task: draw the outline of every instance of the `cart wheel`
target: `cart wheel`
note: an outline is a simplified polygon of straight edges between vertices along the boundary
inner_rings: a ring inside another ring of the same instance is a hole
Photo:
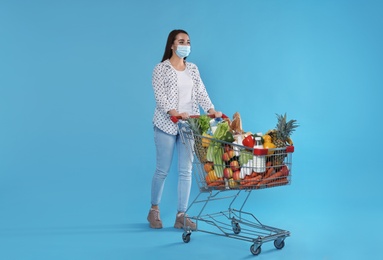
[[[255,244],[251,245],[250,250],[253,255],[259,255],[261,252],[261,246],[258,246],[255,250],[255,245],[253,245]]]
[[[191,233],[189,232],[184,232],[182,235],[183,242],[188,243],[190,242],[190,237]]]
[[[274,245],[276,249],[282,249],[285,245],[285,244],[284,240],[280,240],[278,239],[274,241]]]
[[[234,223],[232,224],[233,228],[233,232],[236,234],[239,234],[241,232],[241,228],[239,224],[238,223]]]

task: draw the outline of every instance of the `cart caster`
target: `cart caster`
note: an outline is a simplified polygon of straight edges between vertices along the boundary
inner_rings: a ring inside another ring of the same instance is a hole
[[[285,244],[284,240],[278,239],[277,238],[274,242],[274,245],[276,249],[282,249],[285,245]]]
[[[259,255],[261,252],[261,248],[260,244],[256,249],[254,243],[252,246],[251,244],[250,250],[253,255]]]
[[[232,227],[233,231],[235,234],[239,234],[241,232],[241,228],[239,224],[240,223],[234,222],[232,222]]]
[[[183,242],[185,243],[189,243],[190,242],[190,238],[191,234],[190,232],[184,232],[182,235]]]

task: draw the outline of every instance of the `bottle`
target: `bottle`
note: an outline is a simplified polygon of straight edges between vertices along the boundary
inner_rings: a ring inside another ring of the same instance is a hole
[[[234,152],[235,152],[235,156],[240,156],[240,150],[239,146],[242,146],[242,141],[243,139],[241,134],[239,134],[235,136],[235,139],[234,144],[235,144],[233,148]]]
[[[254,155],[253,158],[253,171],[257,172],[258,173],[262,173],[266,171],[266,156],[264,155]],[[256,136],[255,138],[255,142],[254,149],[263,149],[263,146],[262,141],[260,136]]]

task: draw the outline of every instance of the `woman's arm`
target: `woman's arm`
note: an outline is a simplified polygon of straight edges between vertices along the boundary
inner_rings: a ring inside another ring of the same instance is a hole
[[[154,69],[152,76],[152,84],[157,107],[165,113],[169,113],[172,109],[174,109],[168,99],[169,98],[166,91],[165,90],[166,86],[165,85],[165,76],[164,67],[162,63],[159,63]]]
[[[222,112],[218,111],[216,111],[213,104],[212,103],[208,94],[205,86],[200,76],[200,74],[198,68],[194,63],[193,70],[193,71],[198,80],[199,84],[199,86],[197,96],[197,100],[198,102],[208,114],[213,115],[216,117],[222,117]]]

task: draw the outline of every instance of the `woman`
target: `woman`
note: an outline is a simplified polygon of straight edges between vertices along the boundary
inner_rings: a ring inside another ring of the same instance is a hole
[[[151,228],[162,228],[162,222],[160,218],[159,204],[161,200],[164,184],[170,168],[172,161],[174,149],[176,148],[178,153],[178,202],[176,220],[174,226],[176,228],[184,228],[184,223],[194,231],[197,225],[185,216],[191,189],[191,182],[192,164],[193,156],[190,150],[182,143],[178,132],[177,125],[170,120],[170,116],[178,116],[185,120],[191,115],[195,115],[199,114],[200,106],[206,113],[213,114],[217,117],[221,117],[222,113],[215,110],[202,81],[197,67],[194,63],[186,62],[186,58],[190,52],[190,40],[187,32],[183,30],[172,30],[169,35],[162,60],[154,69],[152,81],[156,103],[153,121],[154,127],[154,137],[156,148],[156,169],[152,180],[151,195],[151,203],[152,205],[147,218]]]

